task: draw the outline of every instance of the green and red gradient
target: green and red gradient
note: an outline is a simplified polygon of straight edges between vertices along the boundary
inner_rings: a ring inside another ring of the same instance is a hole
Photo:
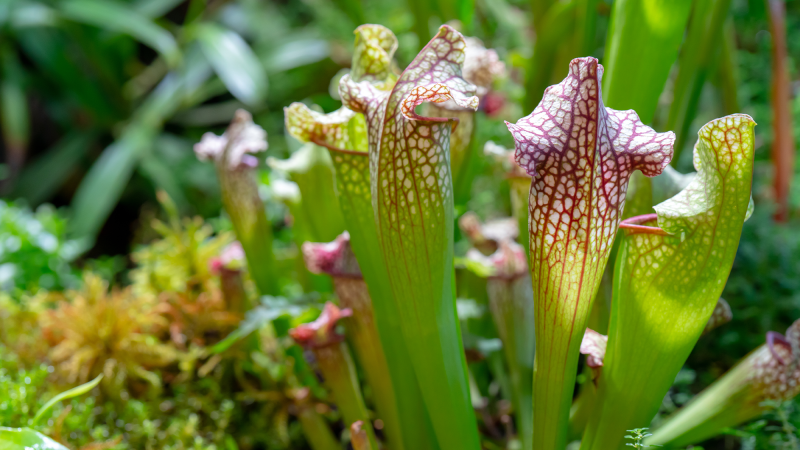
[[[560,450],[566,446],[568,417],[574,390],[580,348],[590,309],[609,255],[622,213],[629,178],[635,169],[647,176],[657,176],[671,160],[675,135],[671,133],[658,133],[643,124],[634,111],[617,111],[603,106],[600,89],[603,68],[594,57],[573,59],[568,75],[562,82],[547,89],[542,101],[532,114],[514,124],[506,123],[516,142],[516,161],[532,178],[529,202],[530,263],[535,301],[536,350],[533,386],[533,448],[540,450]]]
[[[345,75],[338,89],[346,107],[365,115],[368,129],[372,200],[381,248],[388,271],[390,283],[399,311],[404,338],[413,351],[410,356],[440,447],[473,450],[480,448],[474,414],[470,402],[465,361],[455,307],[453,252],[453,192],[449,156],[450,135],[457,122],[451,119],[423,117],[415,113],[415,107],[425,102],[440,103],[451,100],[461,107],[475,109],[479,105],[474,86],[461,77],[465,43],[463,36],[449,26],[442,26],[437,34],[403,72],[391,90],[384,90],[369,81]]]

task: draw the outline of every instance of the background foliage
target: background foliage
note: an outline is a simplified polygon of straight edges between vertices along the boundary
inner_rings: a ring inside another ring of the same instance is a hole
[[[179,333],[159,320],[141,331],[146,348],[170,346],[180,350],[152,372],[114,376],[91,394],[57,406],[42,430],[74,448],[163,448],[168,449],[303,448],[304,438],[293,414],[294,371],[285,369],[290,355],[302,366],[302,350],[286,344],[288,327],[314,317],[331,290],[329,283],[295,268],[298,263],[298,231],[278,189],[288,175],[268,168],[260,155],[260,188],[275,235],[276,258],[282,271],[281,294],[295,300],[291,308],[271,297],[245,321],[253,339],[226,345],[220,357],[210,349],[235,328],[243,316],[227,317],[218,279],[207,270],[209,261],[231,238],[212,164],[197,161],[191,147],[207,131],[221,132],[237,108],[246,108],[269,134],[268,156],[284,159],[301,147],[284,132],[284,107],[296,100],[317,105],[327,112],[340,107],[335,82],[350,63],[354,27],[362,23],[381,23],[398,35],[397,65],[404,68],[442,22],[457,23],[465,35],[479,37],[506,62],[508,76],[497,84],[496,109],[480,111],[474,141],[480,150],[487,139],[512,147],[503,119],[513,121],[531,111],[546,86],[562,79],[569,57],[589,55],[605,60],[613,1],[450,0],[394,2],[341,0],[262,1],[254,0],[0,0],[0,126],[3,150],[0,165],[0,373],[0,425],[24,425],[54,393],[76,381],[60,377],[50,343],[60,342],[45,318],[52,309],[65,314],[66,303],[50,292],[81,288],[82,271],[92,271],[111,284],[84,307],[93,312],[109,301],[132,316],[143,313],[141,303],[183,327]],[[762,342],[768,330],[782,331],[800,315],[800,215],[800,186],[795,182],[789,194],[789,221],[776,224],[771,157],[774,118],[770,94],[772,50],[767,1],[731,0],[716,19],[719,36],[693,35],[690,27],[701,11],[696,0],[682,48],[664,86],[654,85],[659,99],[652,122],[656,130],[681,129],[682,157],[673,164],[682,172],[690,171],[694,130],[710,119],[733,111],[750,114],[758,123],[756,139],[755,215],[746,225],[724,296],[734,310],[734,321],[701,340],[664,403],[663,414],[676,409]],[[775,406],[775,413],[705,444],[704,448],[784,449],[800,419],[798,402]],[[482,354],[474,364],[475,388],[485,397],[497,400],[502,384],[492,377],[493,332],[483,317],[486,301],[477,295],[459,302],[468,354]],[[458,216],[469,209],[486,218],[510,216],[509,194],[500,170],[487,158],[478,158],[471,169],[475,175],[468,201],[456,205]],[[800,139],[800,0],[785,1],[793,136]],[[335,423],[339,414],[320,401],[318,410]],[[135,356],[118,367],[153,366]],[[159,189],[175,202],[162,208],[155,197]],[[309,371],[305,371],[318,399],[326,396]],[[469,244],[457,234],[456,253],[462,256]],[[195,341],[177,342],[174,335],[197,336]],[[135,303],[124,300],[128,288],[138,295]],[[495,425],[481,413],[483,431]],[[245,287],[253,297],[255,289],[245,274]],[[120,374],[107,364],[97,370]]]

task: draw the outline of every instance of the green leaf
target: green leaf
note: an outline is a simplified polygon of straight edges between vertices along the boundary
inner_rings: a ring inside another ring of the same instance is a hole
[[[152,143],[155,136],[155,130],[140,126],[133,128],[128,128],[120,139],[107,148],[97,160],[81,183],[73,199],[72,208],[72,219],[70,223],[70,233],[76,237],[94,237],[99,231],[106,219],[113,209],[127,184],[130,177],[142,154]]]
[[[249,46],[239,34],[210,23],[204,23],[196,26],[194,33],[204,54],[219,77],[234,97],[251,106],[259,105],[265,99],[267,91],[267,77],[264,68]]]
[[[695,2],[685,42],[678,60],[678,71],[673,90],[673,100],[670,106],[666,129],[676,131],[675,160],[677,164],[687,140],[691,138],[689,129],[695,117],[701,93],[709,74],[715,67],[715,61],[720,51],[724,47],[723,34],[723,27],[732,0],[709,0]]]
[[[37,411],[31,423],[35,425],[44,414],[53,406],[60,401],[73,398],[87,393],[97,386],[103,378],[102,374],[88,382],[57,395],[49,401]]]
[[[288,173],[290,179],[298,185],[301,194],[302,202],[303,217],[296,219],[305,221],[309,231],[308,239],[318,242],[332,241],[346,229],[334,188],[334,172],[330,156],[325,148],[309,143],[300,148],[286,160],[278,160],[270,157],[267,162],[270,167]]]
[[[247,312],[244,320],[240,323],[238,328],[232,332],[224,339],[210,348],[210,353],[215,354],[222,353],[234,344],[265,325],[282,316],[296,316],[306,309],[300,306],[289,303],[285,298],[266,296],[262,298],[262,304]]]
[[[175,112],[189,98],[200,88],[210,75],[207,63],[191,52],[186,55],[184,67],[167,75],[134,114],[131,122],[123,131],[119,139],[106,148],[82,181],[73,199],[72,208],[73,219],[70,223],[70,233],[75,236],[93,238],[100,229],[122,194],[134,169],[147,150],[151,147],[165,120]]]
[[[588,425],[582,443],[583,450],[617,448],[626,429],[649,424],[661,405],[663,398],[709,321],[728,277],[738,245],[743,223],[748,216],[753,169],[754,137],[753,128],[755,124],[748,115],[739,114],[711,121],[700,130],[694,158],[697,175],[682,192],[655,207],[657,215],[640,216],[623,222],[624,238],[621,242],[616,265],[608,347],[599,386],[597,408]]]
[[[55,193],[75,168],[76,165],[86,153],[89,148],[94,137],[94,133],[73,133],[66,136],[59,141],[43,155],[25,166],[15,186],[12,196],[26,198],[31,204],[36,205],[46,200]]]
[[[463,37],[449,26],[442,26],[437,35],[409,65],[394,86],[346,75],[340,80],[339,91],[346,107],[365,114],[370,142],[370,173],[372,200],[380,243],[403,333],[422,394],[441,448],[471,450],[480,448],[475,418],[470,401],[465,359],[455,307],[453,252],[453,191],[448,154],[452,120],[417,116],[414,108],[424,102],[443,102],[450,99],[463,108],[477,108],[478,98],[473,96],[474,87],[461,78],[465,43]]]
[[[13,28],[17,30],[29,27],[39,27],[54,26],[57,24],[59,17],[58,13],[50,7],[38,2],[30,1],[24,2],[6,2],[6,4],[12,3],[13,5],[7,14],[0,14],[0,25],[10,24]]]
[[[558,56],[559,45],[574,31],[574,14],[577,1],[561,1],[548,8],[540,25],[537,29],[537,35],[526,79],[526,90],[525,105],[527,109],[533,108],[541,99],[546,88],[554,77],[554,71],[558,69],[555,63]]]
[[[90,69],[76,64],[68,55],[74,54],[76,50],[70,46],[74,44],[62,30],[53,28],[22,29],[17,34],[17,39],[26,56],[34,62],[40,75],[45,76],[47,80],[59,87],[64,94],[66,100],[76,103],[90,115],[91,119],[101,124],[108,125],[119,119],[120,113],[116,99],[104,91],[103,86],[96,82],[96,78]]]
[[[331,50],[330,45],[327,41],[320,39],[316,39],[300,38],[302,39],[292,40],[274,49],[267,55],[262,58],[263,64],[269,75],[285,72],[292,69],[318,62],[330,56]]]
[[[0,125],[7,154],[7,160],[11,165],[12,170],[18,170],[24,159],[30,138],[30,114],[26,94],[21,83],[23,76],[13,69],[9,69],[8,66],[18,66],[13,63],[7,63],[2,82],[0,82]]]
[[[594,57],[574,59],[567,77],[559,85],[551,86],[533,113],[514,124],[506,123],[516,142],[516,161],[532,178],[529,209],[530,254],[535,304],[536,351],[533,389],[534,449],[560,449],[566,446],[568,417],[574,390],[580,347],[593,301],[608,258],[622,213],[629,178],[635,169],[650,177],[660,174],[671,158],[674,134],[656,132],[642,123],[634,111],[618,111],[605,107],[599,97],[602,68]]]
[[[604,62],[606,77],[603,84],[603,98],[606,104],[614,108],[636,110],[643,123],[651,123],[661,93],[667,80],[671,68],[677,57],[689,17],[692,0],[616,0],[614,4],[606,42],[606,56]]]
[[[0,450],[68,450],[66,447],[34,430],[27,428],[12,428],[0,427]]]
[[[64,17],[74,21],[95,26],[107,30],[129,35],[158,51],[165,59],[170,66],[176,66],[180,60],[180,53],[177,43],[171,34],[144,15],[127,5],[110,0],[70,0],[60,3],[60,10]]]
[[[182,3],[182,0],[136,0],[132,5],[135,10],[146,17],[151,18],[161,17],[181,3]]]

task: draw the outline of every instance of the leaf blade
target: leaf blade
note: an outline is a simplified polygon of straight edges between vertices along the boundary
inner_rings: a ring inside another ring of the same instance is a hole
[[[129,35],[158,51],[171,66],[176,66],[180,59],[180,53],[177,43],[171,33],[154,23],[146,16],[127,5],[108,0],[69,0],[60,4],[60,10],[64,17],[74,21]]]
[[[205,56],[211,64],[217,74],[232,94],[238,99],[251,106],[259,105],[266,97],[267,87],[267,79],[265,71],[258,59],[249,46],[239,34],[212,24],[205,23],[198,25],[195,29],[195,35]]]

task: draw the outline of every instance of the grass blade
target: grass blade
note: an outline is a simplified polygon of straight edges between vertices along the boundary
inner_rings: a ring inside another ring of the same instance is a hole
[[[172,35],[166,30],[152,22],[149,18],[126,5],[112,0],[70,0],[60,3],[60,10],[64,17],[74,21],[98,27],[107,30],[127,34],[158,51],[172,67],[176,66],[180,60],[180,53],[177,43]]]
[[[26,165],[15,185],[11,196],[25,198],[30,204],[35,205],[47,200],[62,184],[67,178],[80,160],[86,153],[94,138],[94,133],[73,133],[64,137],[43,155],[37,159]]]
[[[688,32],[678,62],[678,74],[675,81],[673,102],[670,106],[666,129],[676,132],[675,154],[673,161],[678,162],[687,140],[691,138],[689,129],[696,114],[701,92],[709,73],[713,69],[717,53],[724,47],[722,30],[730,5],[730,0],[709,0],[696,2],[690,21]]]
[[[201,46],[203,52],[219,77],[234,97],[251,106],[259,105],[265,99],[267,91],[267,78],[265,70],[256,56],[241,36],[234,32],[209,23],[204,23],[196,26],[193,33]]]
[[[632,109],[636,111],[643,123],[651,123],[659,98],[667,79],[671,68],[677,57],[689,17],[692,0],[618,0],[614,3],[610,26],[608,31],[604,64],[606,70],[603,85],[603,99],[608,106],[619,110]]]
[[[93,238],[98,232],[120,197],[142,155],[152,143],[155,137],[156,130],[143,126],[137,126],[126,129],[120,139],[107,148],[94,164],[80,185],[73,199],[72,206],[72,219],[69,224],[71,235],[81,238]]]
[[[76,397],[84,394],[90,391],[99,384],[103,377],[102,373],[92,380],[67,391],[60,393],[50,400],[37,411],[31,423],[35,426],[44,414],[53,406],[60,401]]]

